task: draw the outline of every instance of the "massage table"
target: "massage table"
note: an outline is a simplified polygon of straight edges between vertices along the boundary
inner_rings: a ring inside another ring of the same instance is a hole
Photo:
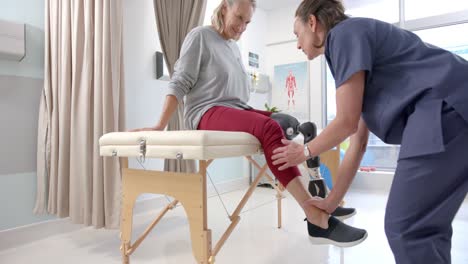
[[[240,220],[240,213],[257,186],[262,177],[266,178],[276,190],[276,197],[278,209],[278,228],[281,228],[281,204],[284,188],[281,184],[276,185],[272,176],[267,173],[268,168],[266,164],[262,166],[253,159],[251,155],[262,154],[261,146],[258,140],[250,134],[242,132],[192,130],[188,131],[155,131],[133,132],[116,132],[103,135],[99,140],[100,150],[100,155],[106,157],[120,157],[122,180],[122,197],[120,230],[122,262],[128,264],[130,260],[130,256],[168,211],[180,203],[184,209],[188,218],[193,254],[197,262],[201,264],[214,264],[216,256]],[[212,235],[207,223],[207,168],[216,159],[230,157],[244,157],[259,170],[250,186],[234,211],[229,217],[231,222],[217,243],[212,247]],[[133,213],[133,208],[137,198],[141,193],[151,193],[167,195],[176,199],[162,209],[155,219],[135,242],[131,242]],[[163,159],[198,160],[198,172],[185,173],[137,169],[128,168],[128,160],[131,156],[142,161],[151,158]],[[328,166],[332,172],[336,170],[339,160],[339,150],[332,150],[321,156],[322,162]]]

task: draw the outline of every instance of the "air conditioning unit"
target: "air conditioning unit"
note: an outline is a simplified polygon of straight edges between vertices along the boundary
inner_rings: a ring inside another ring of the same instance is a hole
[[[170,79],[167,67],[165,62],[164,57],[162,52],[157,51],[155,54],[156,63],[155,67],[156,73],[156,79],[163,81],[169,81]]]
[[[20,61],[24,58],[26,54],[25,35],[25,24],[21,24],[7,21],[3,20],[0,20],[0,60],[5,60]]]
[[[268,75],[259,73],[257,72],[252,72],[248,75],[250,75],[251,83],[251,92],[260,93],[267,93],[271,91],[271,85],[270,80]]]

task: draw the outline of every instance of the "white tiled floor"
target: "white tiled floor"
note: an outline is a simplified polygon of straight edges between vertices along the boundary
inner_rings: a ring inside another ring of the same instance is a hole
[[[230,238],[217,256],[216,263],[279,264],[291,263],[298,264],[340,263],[355,264],[377,263],[381,264],[394,263],[383,229],[383,219],[386,196],[381,194],[375,194],[352,192],[346,197],[347,205],[358,208],[358,214],[346,222],[355,226],[366,228],[369,233],[368,239],[358,246],[342,250],[332,246],[318,246],[310,244],[302,211],[289,194],[284,201],[283,212],[283,229],[276,229],[276,204],[273,191],[268,189],[257,189],[241,215],[242,219]],[[121,263],[118,230],[96,230],[92,228],[85,228],[78,231],[49,238],[0,253],[0,264],[46,263],[50,264],[75,263]],[[165,264],[188,264],[195,263],[191,250],[188,226],[183,209],[179,207],[170,212],[153,231],[131,257],[131,263],[138,264],[154,263]],[[465,202],[454,223],[452,263],[468,263],[468,206]],[[209,199],[209,226],[212,231],[215,244],[229,223],[222,205],[216,196]],[[134,225],[134,237],[141,233],[156,215],[156,211],[135,216]],[[223,198],[229,211],[232,212],[243,194],[243,190],[224,194]]]

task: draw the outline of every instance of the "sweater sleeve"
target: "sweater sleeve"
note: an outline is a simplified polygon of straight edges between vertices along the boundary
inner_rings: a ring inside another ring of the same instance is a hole
[[[193,29],[186,37],[181,48],[180,56],[175,65],[173,74],[168,87],[168,94],[176,96],[177,100],[180,102],[186,94],[188,94],[197,81],[201,67],[204,50],[203,37],[201,30]]]

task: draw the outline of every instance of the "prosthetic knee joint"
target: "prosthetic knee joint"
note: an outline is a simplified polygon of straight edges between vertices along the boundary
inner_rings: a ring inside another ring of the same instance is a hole
[[[292,116],[286,114],[278,113],[271,114],[271,118],[278,122],[282,128],[287,139],[291,140],[301,133],[304,138],[304,145],[314,139],[317,135],[317,128],[315,124],[311,122],[307,122],[300,124],[298,120]],[[324,180],[321,176],[320,171],[320,158],[318,156],[306,160],[309,177],[309,185],[308,189],[312,196],[317,196],[325,198],[328,190]]]

